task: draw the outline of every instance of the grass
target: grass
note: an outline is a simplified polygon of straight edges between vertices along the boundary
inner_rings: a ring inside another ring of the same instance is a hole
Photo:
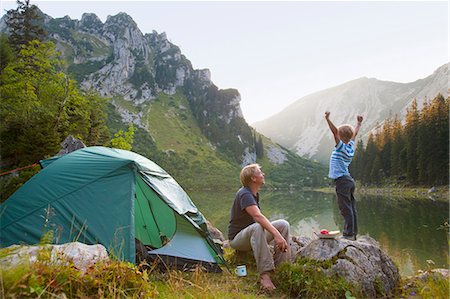
[[[220,274],[208,273],[199,268],[184,272],[175,270],[161,272],[150,266],[143,267],[115,260],[99,262],[84,273],[74,267],[73,263],[50,263],[50,251],[44,248],[38,256],[38,260],[32,264],[24,262],[14,268],[0,267],[0,298],[170,298],[289,298],[293,297],[310,298],[362,298],[358,288],[327,272],[331,267],[331,261],[318,261],[299,258],[294,264],[281,264],[273,278],[278,288],[269,294],[260,291],[258,281],[259,277],[253,257],[249,254],[237,256],[233,250],[225,248],[225,257],[231,269],[242,264],[246,264],[248,275],[244,277],[238,277],[224,268],[224,272]],[[449,298],[449,281],[438,275],[431,274],[423,278],[410,278],[403,280],[403,286],[396,295],[405,298],[416,295],[422,298]],[[7,249],[0,249],[1,258],[12,252]]]
[[[424,271],[426,272],[421,271],[421,275],[407,278],[403,280],[401,294],[403,298],[409,298],[412,296],[416,296],[420,298],[449,298],[450,294],[449,293],[450,287],[448,278],[444,278],[442,275],[435,273],[431,270]]]
[[[152,268],[136,266],[130,263],[113,260],[98,263],[83,273],[74,267],[72,263],[51,263],[49,251],[43,249],[36,262],[32,263],[24,262],[15,268],[1,267],[0,272],[0,298],[53,298],[57,297],[76,298],[201,298],[266,298],[265,294],[259,292],[255,273],[245,277],[238,277],[226,270],[221,274],[206,273],[199,268],[186,272],[171,270],[163,273]],[[11,252],[2,248],[0,256],[5,256]]]

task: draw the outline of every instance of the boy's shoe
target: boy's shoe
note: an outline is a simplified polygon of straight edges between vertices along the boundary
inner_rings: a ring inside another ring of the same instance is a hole
[[[343,235],[342,238],[353,241],[356,241],[356,236],[351,235],[353,236],[347,236]]]

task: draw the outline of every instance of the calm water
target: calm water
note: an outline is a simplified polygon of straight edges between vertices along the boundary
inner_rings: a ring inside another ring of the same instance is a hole
[[[396,199],[394,200],[383,197],[365,196],[357,198],[359,234],[367,234],[379,242],[382,248],[396,263],[399,267],[402,275],[412,275],[419,269],[427,269],[427,259],[434,262],[433,268],[448,268],[448,237],[447,230],[443,228],[443,224],[449,220],[449,202],[436,202],[429,199],[407,200]],[[262,190],[261,195],[261,210],[271,221],[282,217],[290,222],[293,235],[299,235],[313,237],[313,232],[325,228],[331,230],[343,230],[343,220],[340,214],[333,194],[329,194],[299,190],[294,192],[270,192]],[[192,199],[208,220],[226,235],[229,218],[229,213],[235,192],[191,191],[189,193]]]

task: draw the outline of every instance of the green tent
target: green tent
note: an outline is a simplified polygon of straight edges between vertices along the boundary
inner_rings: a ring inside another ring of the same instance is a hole
[[[43,169],[19,189],[0,206],[0,243],[3,248],[14,244],[35,244],[39,242],[44,233],[50,230],[54,232],[54,242],[58,244],[75,241],[90,244],[103,244],[110,253],[123,260],[136,263],[136,247],[145,249],[143,253],[146,259],[164,261],[165,264],[173,264],[180,268],[200,263],[212,271],[220,271],[219,265],[224,263],[219,247],[213,242],[206,227],[205,219],[186,193],[170,175],[155,163],[144,157],[130,151],[101,147],[87,147],[62,156],[40,161]]]

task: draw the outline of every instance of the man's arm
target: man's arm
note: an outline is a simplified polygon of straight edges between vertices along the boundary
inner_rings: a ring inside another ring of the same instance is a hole
[[[338,144],[340,140],[337,129],[329,118],[330,113],[331,112],[327,111],[325,113],[325,118],[332,133],[335,140],[336,144]]]
[[[280,233],[271,223],[261,212],[257,205],[252,205],[247,207],[246,206],[245,210],[250,216],[266,230],[271,233],[274,238],[276,245],[280,251],[284,252],[287,251],[288,245],[286,241]]]
[[[357,118],[357,123],[354,130],[354,133],[351,139],[354,140],[355,140],[356,137],[360,129],[362,121],[363,121],[363,117],[360,115],[358,115]]]

